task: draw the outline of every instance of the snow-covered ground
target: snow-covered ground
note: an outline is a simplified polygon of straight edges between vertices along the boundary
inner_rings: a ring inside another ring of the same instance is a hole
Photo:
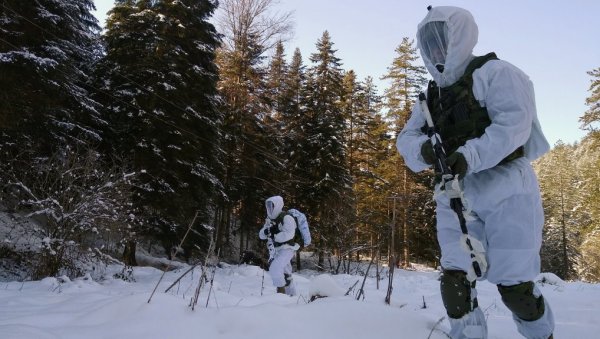
[[[301,339],[310,339],[447,338],[448,325],[444,318],[445,314],[440,298],[438,272],[396,270],[391,305],[384,304],[388,278],[381,280],[379,290],[373,277],[366,280],[364,299],[356,301],[356,294],[362,283],[362,276],[345,275],[325,276],[313,271],[302,271],[293,275],[300,295],[293,297],[275,293],[268,274],[264,274],[263,289],[263,270],[255,266],[222,264],[216,271],[207,307],[210,282],[201,289],[198,302],[194,311],[189,305],[199,280],[199,268],[187,275],[167,293],[163,291],[188,268],[182,267],[165,275],[151,301],[147,302],[163,271],[148,267],[139,267],[134,270],[135,283],[112,278],[112,274],[121,271],[119,266],[109,266],[105,275],[108,279],[98,282],[88,277],[74,280],[47,278],[40,281],[0,283],[0,338],[6,339],[87,338],[146,338]],[[576,282],[565,283],[551,275],[541,275],[548,283],[540,284],[542,291],[553,307],[557,323],[555,338],[560,339],[600,338],[600,285]],[[485,282],[478,283],[479,303],[487,316],[490,338],[501,339],[520,338],[508,311],[502,303],[495,286]],[[338,295],[309,302],[309,290]],[[357,281],[356,285],[347,296],[342,295]]]

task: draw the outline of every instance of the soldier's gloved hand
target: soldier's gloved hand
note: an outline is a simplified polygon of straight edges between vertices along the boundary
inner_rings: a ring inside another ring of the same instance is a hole
[[[271,236],[273,236],[278,233],[279,233],[279,227],[276,225],[274,225],[269,228],[270,231],[269,232]]]
[[[431,140],[426,140],[421,146],[421,155],[425,162],[426,163],[430,165],[434,164],[436,159],[435,156],[433,149]]]
[[[459,152],[455,152],[448,156],[446,160],[446,164],[451,168],[454,175],[458,174],[461,179],[465,177],[468,169],[468,165],[466,160],[463,154]]]

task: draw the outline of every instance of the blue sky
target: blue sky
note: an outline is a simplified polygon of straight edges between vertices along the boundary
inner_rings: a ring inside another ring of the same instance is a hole
[[[315,52],[315,44],[325,30],[329,31],[338,57],[342,58],[343,68],[347,70],[353,69],[361,79],[367,76],[377,79],[385,74],[395,55],[394,51],[404,37],[414,38],[417,25],[426,14],[427,5],[453,5],[468,9],[473,15],[479,27],[479,42],[474,51],[475,55],[482,55],[494,50],[499,57],[512,63],[529,75],[535,85],[538,114],[543,130],[552,146],[559,139],[570,144],[579,140],[587,133],[579,129],[578,119],[588,109],[584,101],[590,94],[589,89],[591,78],[586,72],[600,66],[600,39],[597,34],[597,23],[600,16],[600,0],[547,0],[543,1],[505,0],[501,1],[463,0],[448,1],[386,0],[281,0],[275,10],[283,12],[294,11],[295,37],[287,43],[287,55],[291,55],[296,47],[300,48],[306,65],[310,54]],[[112,7],[113,0],[95,0],[99,13],[104,13]],[[382,93],[386,83],[379,81],[379,89]],[[104,18],[99,14],[100,21],[104,25]]]

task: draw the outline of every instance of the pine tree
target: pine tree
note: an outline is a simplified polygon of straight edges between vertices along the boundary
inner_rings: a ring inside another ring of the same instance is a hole
[[[316,44],[317,51],[311,55],[310,60],[312,64],[308,71],[306,91],[306,112],[302,117],[301,122],[306,134],[306,138],[299,148],[304,150],[305,156],[298,165],[306,171],[305,177],[311,183],[303,187],[301,195],[312,217],[316,238],[315,242],[321,251],[335,246],[335,238],[343,235],[351,213],[348,197],[352,185],[347,164],[344,140],[346,126],[341,108],[341,100],[343,91],[342,72],[340,59],[335,56],[335,51],[329,34],[326,30]],[[319,260],[323,259],[322,252]]]
[[[341,107],[346,126],[344,138],[346,150],[347,167],[355,187],[356,185],[356,174],[359,168],[358,161],[358,151],[361,147],[366,117],[366,112],[361,112],[359,107],[364,96],[364,89],[362,84],[356,78],[355,71],[351,70],[344,74],[343,79],[343,89],[341,101]],[[348,225],[345,232],[342,233],[336,238],[337,246],[342,253],[347,253],[348,260],[354,252],[358,261],[359,253],[356,249],[363,246],[359,245],[361,241],[359,238],[359,225],[357,221],[357,204],[354,187],[347,198],[350,205],[349,208],[351,212],[349,215]],[[344,265],[346,269],[349,269],[349,265]],[[341,260],[338,264],[338,269],[341,262]]]
[[[300,50],[296,49],[291,60],[290,64],[286,67],[286,71],[279,88],[278,99],[279,114],[278,123],[275,127],[282,142],[282,147],[281,158],[285,159],[284,168],[284,172],[281,176],[281,184],[287,198],[285,203],[291,206],[295,206],[302,209],[302,203],[299,199],[299,188],[306,184],[305,178],[305,170],[297,165],[306,156],[300,146],[306,136],[304,129],[300,122],[300,119],[304,112],[301,107],[302,97],[304,95],[305,71]]]
[[[123,159],[125,164],[131,164],[132,170],[139,173],[135,204],[139,215],[143,215],[144,231],[160,240],[168,257],[197,210],[201,211],[198,224],[207,222],[214,216],[209,214],[216,200],[224,195],[220,180],[222,165],[219,160],[221,152],[219,131],[223,118],[216,106],[218,101],[216,86],[218,78],[214,61],[219,39],[214,26],[208,21],[217,6],[213,1],[205,0],[182,3],[178,1],[123,0],[118,2],[109,14],[105,36],[107,52],[98,69],[99,98],[107,107],[106,116],[109,121],[106,148]],[[197,235],[205,232],[205,227],[197,227]],[[187,243],[190,249],[194,239]]]
[[[275,53],[270,62],[267,77],[267,94],[270,105],[273,109],[272,114],[275,119],[280,119],[282,112],[288,105],[288,94],[286,78],[287,76],[287,70],[288,66],[285,59],[285,53],[283,44],[280,40],[275,47]]]
[[[382,225],[387,225],[387,210],[385,200],[387,184],[381,165],[387,161],[389,144],[388,132],[389,127],[381,115],[382,100],[371,77],[367,77],[364,82],[355,82],[353,72],[346,72],[345,83],[346,92],[345,101],[347,124],[349,128],[347,143],[350,167],[354,185],[355,209],[356,213],[354,223],[356,231],[356,239],[355,248],[365,248],[369,250],[371,256],[375,255],[376,248],[381,246],[384,241]],[[356,252],[357,260],[360,258],[358,250]]]
[[[581,241],[581,233],[587,218],[584,213],[577,211],[577,207],[582,202],[579,187],[581,182],[576,166],[576,162],[572,156],[576,147],[558,141],[552,150],[535,164],[538,170],[543,201],[545,220],[543,235],[543,243],[541,252],[542,264],[542,270],[554,272],[563,279],[572,279],[576,277],[576,266],[579,260],[579,251],[578,246]]]
[[[580,180],[577,184],[577,195],[580,199],[577,204],[574,211],[580,222],[582,230],[581,245],[579,249],[581,256],[577,266],[578,277],[587,281],[591,281],[596,282],[600,281],[600,246],[598,246],[600,239],[600,178],[599,174],[600,164],[600,150],[597,146],[598,132],[591,132],[578,144],[573,156],[576,163],[576,171],[580,176]]]
[[[418,57],[413,41],[405,37],[402,42],[395,50],[397,54],[387,72],[381,79],[390,81],[390,87],[385,90],[385,97],[387,112],[387,116],[396,126],[394,127],[400,129],[404,124],[408,118],[412,105],[422,88],[427,82],[425,77],[427,73],[424,67],[416,64]]]
[[[590,221],[586,226],[582,237],[584,240],[581,245],[580,249],[581,253],[581,259],[578,265],[578,272],[581,278],[590,281],[600,281],[600,265],[598,264],[600,256],[599,246],[600,240],[600,209],[600,181],[598,173],[598,168],[600,168],[600,154],[598,151],[598,145],[600,142],[600,133],[597,128],[600,120],[600,68],[596,68],[588,73],[592,78],[589,90],[591,94],[586,100],[586,104],[589,108],[580,119],[583,129],[590,131],[578,146],[576,155],[578,171],[582,177],[582,181],[580,190],[584,197],[579,211],[585,211],[589,213]]]
[[[586,105],[590,107],[580,119],[583,129],[587,129],[593,131],[597,130],[597,125],[600,121],[600,67],[588,72],[588,74],[592,77],[591,84],[589,90],[591,94],[586,100]]]
[[[96,245],[105,231],[112,228],[114,221],[122,218],[129,195],[122,191],[127,185],[127,180],[118,174],[120,170],[103,164],[94,148],[101,139],[100,126],[106,125],[99,113],[100,105],[89,97],[88,88],[92,66],[99,56],[99,26],[91,11],[95,8],[91,0],[60,1],[56,0],[39,0],[35,1],[3,1],[0,5],[0,112],[0,180],[5,186],[0,195],[3,207],[18,212],[24,210],[33,215],[40,223],[33,236],[47,238],[37,259],[38,265],[33,274],[38,277],[57,274],[62,269],[73,274],[79,273],[71,260],[77,256],[87,256],[78,249]]]
[[[416,65],[418,58],[415,47],[413,47],[414,42],[405,37],[396,50],[397,54],[387,72],[381,79],[390,81],[390,87],[385,90],[385,106],[387,110],[387,116],[394,131],[394,135],[400,131],[408,120],[412,107],[413,102],[426,82],[424,76],[426,72],[424,67]],[[387,173],[391,184],[389,196],[401,198],[397,220],[401,223],[401,236],[395,238],[399,242],[393,247],[397,249],[401,247],[403,251],[403,266],[408,266],[411,253],[410,247],[412,235],[409,231],[417,225],[431,225],[431,222],[424,222],[422,214],[420,219],[409,214],[421,210],[412,206],[425,206],[430,199],[422,200],[425,189],[422,184],[428,180],[423,177],[428,174],[415,174],[410,172],[397,152],[392,152]],[[396,230],[398,225],[394,225],[392,232]],[[395,258],[399,258],[398,254],[394,253]]]
[[[0,120],[3,154],[10,153],[9,158],[1,161],[11,160],[20,150],[9,149],[11,144],[31,153],[35,153],[39,156],[48,156],[64,145],[82,145],[86,143],[99,141],[100,137],[93,126],[99,124],[97,111],[98,105],[89,98],[84,84],[88,81],[90,66],[95,57],[94,53],[100,28],[95,17],[89,12],[95,8],[91,0],[75,0],[67,2],[56,0],[22,1],[12,0],[1,2],[0,29],[3,33],[0,42],[0,94]]]
[[[270,15],[275,2],[271,0],[223,0],[221,4],[221,15],[219,19],[219,27],[224,36],[222,47],[218,50],[218,64],[220,71],[219,91],[224,100],[225,121],[224,132],[227,136],[224,146],[226,152],[224,184],[228,198],[221,212],[217,242],[217,247],[235,248],[230,238],[235,234],[240,242],[237,247],[241,253],[250,246],[250,239],[255,239],[258,230],[264,219],[264,201],[267,196],[283,194],[279,180],[282,170],[283,160],[278,156],[281,152],[281,142],[270,115],[272,111],[269,100],[269,89],[266,82],[265,54],[273,48],[278,41],[284,41],[291,28],[288,14]]]
[[[296,47],[290,63],[286,80],[286,88],[288,92],[286,95],[290,99],[288,104],[285,109],[286,114],[292,122],[298,119],[302,113],[301,105],[302,101],[302,97],[306,79],[305,68],[300,50]],[[291,123],[287,125],[294,127]]]

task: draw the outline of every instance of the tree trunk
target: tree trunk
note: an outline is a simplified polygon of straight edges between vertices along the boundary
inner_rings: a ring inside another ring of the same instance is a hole
[[[300,270],[301,270],[301,260],[300,251],[297,251],[296,254],[296,267],[297,271]]]
[[[324,267],[324,255],[323,250],[319,248],[318,251],[318,269],[319,271],[323,271]]]
[[[138,266],[135,255],[136,251],[136,242],[133,240],[128,240],[125,244],[125,246],[123,254],[123,262],[128,266]]]

